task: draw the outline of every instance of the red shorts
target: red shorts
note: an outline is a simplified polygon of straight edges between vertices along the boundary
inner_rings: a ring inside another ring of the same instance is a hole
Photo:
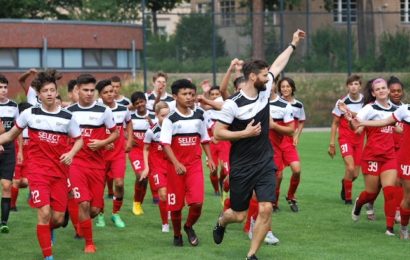
[[[55,211],[61,212],[65,212],[67,207],[68,198],[67,183],[67,178],[61,177],[57,177],[45,175],[37,174],[30,174],[28,177],[29,188],[31,194],[29,202],[30,206],[34,208],[40,208],[44,206],[49,205]]]
[[[69,172],[70,180],[74,197],[78,204],[85,201],[90,201],[91,207],[103,208],[104,204],[104,200],[103,198],[104,194],[105,182],[105,171],[100,169],[96,169],[88,168],[76,165],[71,165]]]
[[[364,174],[368,174],[374,176],[380,176],[381,173],[386,171],[389,170],[397,170],[397,160],[395,159],[390,159],[392,160],[382,161],[369,161],[363,160],[361,165],[362,173]]]
[[[114,179],[117,178],[122,178],[122,180],[125,176],[126,166],[126,161],[125,154],[123,155],[118,157],[112,160],[106,161],[106,170],[107,176]]]
[[[226,141],[221,141],[217,143],[210,142],[210,147],[211,151],[212,159],[215,164],[215,165],[219,165],[219,162],[222,162],[222,164],[225,175],[228,175],[230,167],[229,164],[230,142]]]
[[[176,211],[180,210],[185,206],[185,202],[189,205],[195,203],[203,203],[204,199],[204,177],[203,172],[202,163],[203,162],[199,161],[188,166],[185,166],[187,171],[184,175],[178,175],[175,170],[173,164],[169,163],[168,168],[167,183],[168,203],[170,211]]]
[[[361,164],[361,160],[363,149],[363,143],[361,143],[355,144],[343,139],[339,139],[339,147],[343,158],[347,156],[352,156],[354,160],[354,162],[356,166],[360,166]]]
[[[130,161],[135,174],[140,174],[144,169],[145,168],[144,165],[143,155],[142,151],[135,149],[134,149],[129,152],[129,159]]]
[[[281,156],[284,166],[284,167],[288,166],[293,162],[300,162],[300,160],[298,152],[295,146],[291,145],[288,145],[284,147],[281,147]]]
[[[156,191],[157,191],[161,188],[167,187],[167,169],[163,169],[163,167],[153,167],[155,168],[150,168],[149,179],[151,190]]]

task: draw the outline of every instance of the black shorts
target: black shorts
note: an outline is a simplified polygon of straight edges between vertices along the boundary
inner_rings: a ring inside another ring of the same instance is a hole
[[[12,180],[13,178],[15,167],[16,162],[16,158],[15,151],[13,150],[9,150],[2,153],[0,153],[0,179]]]
[[[254,191],[255,191],[258,202],[275,202],[276,168],[272,159],[268,159],[260,163],[238,168],[232,167],[229,175],[230,187],[230,196],[231,208],[235,211],[244,211],[248,209],[250,200]]]

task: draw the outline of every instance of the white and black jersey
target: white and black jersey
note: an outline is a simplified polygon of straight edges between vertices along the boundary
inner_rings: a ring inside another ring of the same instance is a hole
[[[160,96],[160,101],[163,101],[167,103],[171,112],[175,110],[176,104],[176,102],[170,94],[166,93],[161,98]],[[154,105],[156,97],[156,95],[153,91],[152,93],[146,94],[147,103],[146,105],[147,109],[151,112],[155,112],[154,109]]]
[[[11,100],[7,99],[8,100],[2,103],[0,101],[0,119],[2,122],[6,132],[10,130],[14,125],[14,123],[18,116],[19,115],[17,103]],[[13,141],[2,146],[7,150],[5,151],[10,150],[7,148],[14,149],[14,143]]]
[[[266,84],[266,89],[259,92],[257,97],[253,98],[247,96],[242,90],[227,99],[224,104],[218,116],[217,120],[222,123],[229,126],[230,131],[243,131],[249,123],[254,119],[254,124],[261,123],[261,133],[259,136],[240,139],[235,141],[231,141],[232,145],[230,155],[230,162],[232,169],[250,165],[257,164],[268,159],[272,160],[273,154],[273,150],[270,142],[269,141],[269,125],[270,117],[269,102],[274,76],[270,72],[268,76],[269,80]]]

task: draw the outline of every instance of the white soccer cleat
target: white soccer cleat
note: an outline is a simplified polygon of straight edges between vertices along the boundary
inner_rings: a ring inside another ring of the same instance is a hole
[[[169,224],[163,224],[162,227],[162,232],[164,233],[168,233],[169,231]]]
[[[351,214],[352,218],[353,221],[357,222],[360,218],[360,211],[358,215],[355,214],[356,206],[358,199],[357,197],[355,201],[356,202],[354,202]]]
[[[386,235],[389,236],[395,236],[394,232],[392,232],[392,231],[387,229],[385,232]]]
[[[271,245],[275,245],[279,243],[279,239],[273,235],[272,231],[269,231],[266,236],[264,240],[265,243]]]
[[[400,231],[400,239],[407,240],[409,239],[409,236],[407,226],[401,226]]]

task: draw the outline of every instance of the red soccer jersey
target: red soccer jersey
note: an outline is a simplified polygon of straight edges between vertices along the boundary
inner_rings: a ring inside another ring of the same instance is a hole
[[[284,126],[288,125],[294,121],[293,116],[293,110],[290,104],[278,96],[278,97],[272,100],[270,100],[269,105],[270,111],[270,115],[274,121],[280,125]],[[273,146],[276,150],[280,149],[280,145],[282,142],[284,137],[285,136],[274,130],[270,130],[269,135],[269,137]]]
[[[363,151],[362,160],[367,161],[384,161],[396,158],[394,147],[393,132],[393,126],[386,126],[384,127],[366,127],[365,130],[366,130],[367,142]],[[357,115],[358,121],[373,120],[378,120],[390,117],[396,108],[390,104],[388,108],[383,107],[376,101],[375,103],[369,104],[362,108]]]
[[[107,161],[113,160],[121,156],[125,156],[125,137],[124,130],[126,125],[131,119],[131,115],[127,107],[124,106],[116,103],[116,107],[112,108],[111,108],[116,125],[119,133],[119,137],[114,143],[114,149],[112,150],[104,150],[104,159]]]
[[[393,114],[394,119],[399,122],[401,122],[404,128],[404,130],[402,136],[400,148],[398,152],[398,160],[399,164],[401,164],[410,165],[410,156],[408,150],[410,146],[410,106],[407,104],[399,107]]]
[[[88,146],[88,145],[92,139],[102,140],[106,138],[106,130],[113,131],[117,128],[114,119],[112,111],[108,108],[95,102],[90,107],[82,107],[77,103],[67,108],[72,112],[75,119],[79,124],[81,129],[81,134],[83,138],[84,142],[82,149],[78,152],[73,161],[73,165],[77,165],[83,167],[99,169],[105,169],[105,163],[102,163],[103,159],[103,148],[93,152]]]
[[[156,123],[146,131],[144,139],[144,143],[146,144],[150,144],[149,155],[149,165],[151,169],[154,168],[159,167],[165,169],[167,168],[167,163],[166,156],[163,150],[163,148],[160,142],[161,126],[157,123]]]
[[[142,116],[138,115],[137,112],[136,112],[131,115],[131,119],[133,128],[133,132],[134,140],[136,144],[133,149],[138,151],[142,153],[143,150],[145,133],[150,127],[150,124],[147,118],[148,117],[150,118],[152,122],[155,122],[155,116],[147,111],[146,115]]]
[[[201,161],[202,150],[200,144],[209,142],[210,140],[207,131],[203,115],[200,111],[191,111],[190,115],[186,116],[182,114],[176,108],[163,122],[160,138],[160,142],[164,145],[170,145],[174,154],[179,162],[186,166],[194,165]]]
[[[43,110],[41,106],[37,106],[25,110],[17,120],[16,122],[16,126],[21,129],[28,127],[30,143],[27,158],[30,158],[30,169],[29,174],[36,174],[38,171],[45,175],[60,177],[68,177],[68,167],[60,162],[60,156],[71,149],[70,142],[70,138],[81,138],[81,132],[78,124],[74,118],[72,113],[64,109],[59,109],[58,111],[51,113]]]
[[[291,105],[292,109],[292,112],[294,120],[295,126],[294,124],[295,129],[294,127],[295,131],[298,127],[299,126],[299,122],[304,122],[306,119],[303,103],[295,99],[293,102],[287,102]],[[281,145],[281,147],[284,147],[293,146],[293,137],[291,136],[284,136]]]

